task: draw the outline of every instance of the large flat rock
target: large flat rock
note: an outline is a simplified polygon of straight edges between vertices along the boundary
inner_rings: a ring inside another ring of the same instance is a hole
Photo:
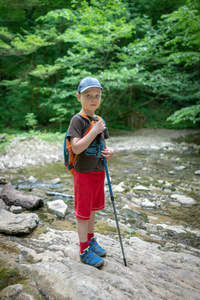
[[[0,232],[2,233],[14,235],[23,234],[27,234],[31,232],[37,225],[39,222],[39,218],[37,214],[33,213],[22,213],[17,215],[15,214],[2,209],[0,212]]]
[[[158,244],[148,243],[136,237],[123,240],[127,263],[127,268],[124,265],[119,242],[111,238],[97,234],[99,244],[106,248],[108,255],[104,259],[105,263],[101,269],[97,269],[81,263],[79,257],[79,253],[78,237],[76,232],[50,229],[50,231],[45,234],[40,235],[38,239],[31,238],[26,245],[18,245],[18,248],[32,258],[35,263],[25,263],[21,266],[24,272],[40,284],[40,286],[56,299],[63,300],[92,300],[97,299],[102,300],[142,300],[146,299],[151,300],[169,299],[178,300],[199,299],[200,291],[200,262],[199,258],[189,253],[181,252],[177,253],[160,250]]]

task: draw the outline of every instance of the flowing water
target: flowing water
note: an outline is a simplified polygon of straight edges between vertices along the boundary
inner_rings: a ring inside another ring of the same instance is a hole
[[[168,222],[168,224],[189,226],[192,228],[200,228],[200,212],[199,208],[200,198],[200,176],[193,173],[200,168],[200,154],[189,151],[182,153],[165,152],[161,150],[157,151],[149,150],[142,150],[133,152],[127,151],[119,152],[110,160],[108,164],[112,185],[117,185],[123,181],[124,187],[124,192],[115,192],[115,203],[120,219],[125,223],[130,223],[134,216],[133,211],[121,210],[124,205],[124,196],[127,201],[131,201],[132,197],[142,198],[146,198],[156,203],[155,209],[143,209],[139,206],[133,209],[146,216],[150,217],[152,223]],[[52,196],[50,192],[67,194],[73,196],[73,179],[61,161],[44,166],[34,167],[29,167],[24,169],[9,171],[6,172],[6,178],[11,182],[13,186],[21,190],[27,191],[35,195],[42,197],[45,203],[44,207],[37,211],[42,219],[47,222],[52,222],[61,224],[62,222],[47,212],[46,202],[49,201],[62,198],[69,206],[69,213],[65,218],[71,222],[73,227],[75,223],[73,204],[73,199],[56,195]],[[170,205],[170,196],[175,193],[181,193],[189,197],[193,197],[199,204],[192,206],[174,206]],[[106,195],[106,207],[102,212],[97,212],[97,220],[99,220],[105,215],[113,220],[112,206],[110,201],[109,192]],[[133,189],[136,185],[142,185],[151,189],[148,191],[137,191]],[[27,179],[31,176],[38,180],[33,184]],[[56,184],[51,182],[55,178],[60,178],[60,182]],[[185,170],[178,170],[179,166],[184,166]]]

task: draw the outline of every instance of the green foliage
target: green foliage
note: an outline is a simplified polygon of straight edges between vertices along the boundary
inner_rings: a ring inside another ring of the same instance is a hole
[[[148,107],[155,102],[157,111],[162,104],[171,105],[169,111],[170,115],[176,110],[185,110],[189,120],[198,121],[198,113],[194,113],[199,102],[199,71],[200,57],[199,50],[200,46],[199,27],[199,0],[186,2],[182,0],[175,1],[167,0],[164,4],[156,0],[150,2],[146,0],[136,1],[108,0],[100,0],[82,1],[74,0],[69,3],[63,0],[28,0],[24,2],[17,0],[5,0],[0,6],[0,27],[1,80],[0,87],[1,109],[4,113],[0,124],[0,128],[7,127],[13,127],[26,128],[27,123],[34,117],[39,125],[46,126],[51,122],[59,123],[60,131],[68,123],[72,115],[80,110],[80,105],[75,96],[79,81],[86,76],[95,76],[100,80],[104,88],[101,107],[97,113],[102,114],[110,125],[116,126],[116,120],[120,119],[120,126],[125,126],[123,119],[129,111],[140,111],[142,107]],[[8,17],[8,4],[11,9],[11,16]],[[179,115],[175,113],[174,118],[181,119]],[[13,27],[13,22],[22,23]],[[173,124],[178,123],[172,118]]]
[[[26,124],[28,127],[33,129],[34,131],[38,122],[34,114],[35,113],[29,113],[25,116]]]
[[[172,124],[176,124],[184,121],[188,121],[188,120],[194,123],[199,122],[200,122],[200,103],[197,104],[192,106],[191,106],[183,108],[177,111],[173,114],[166,120],[171,121],[174,123]]]
[[[56,117],[51,118],[50,121],[51,122],[58,121],[60,126],[60,132],[62,132],[62,123],[65,119],[66,115],[69,113],[69,109],[68,111],[67,109],[63,107],[63,104],[54,104],[53,107],[53,111],[54,109],[56,113]]]
[[[137,16],[146,15],[152,20],[153,24],[157,24],[156,23],[163,14],[169,14],[180,7],[180,6],[185,4],[186,0],[176,0],[178,1],[170,0],[166,1],[154,0],[151,1],[147,0],[133,0],[135,1],[130,0],[126,0],[127,3],[132,16],[133,17]]]

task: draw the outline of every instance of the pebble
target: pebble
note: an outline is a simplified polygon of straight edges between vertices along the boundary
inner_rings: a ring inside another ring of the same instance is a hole
[[[0,212],[3,208],[5,210],[6,209],[6,205],[4,201],[0,198]]]
[[[184,195],[174,194],[170,196],[172,197],[171,198],[175,199],[180,203],[183,205],[196,205],[197,203],[197,201],[191,197],[188,197]]]
[[[177,207],[180,207],[182,205],[178,202],[171,201],[170,200],[169,205]]]
[[[38,180],[32,176],[31,176],[27,179],[30,183],[34,183]]]
[[[172,230],[174,232],[179,233],[177,234],[183,233],[187,233],[187,232],[183,226],[182,225],[178,226],[169,225],[165,224],[158,224],[155,226],[159,227],[159,226],[165,229]]]
[[[156,207],[155,203],[151,202],[150,200],[145,198],[146,199],[143,199],[141,204],[142,208],[147,208],[145,209],[151,208],[155,208]]]
[[[154,234],[150,234],[149,236],[151,239],[159,241],[163,239],[163,238],[159,236]]]
[[[122,207],[123,210],[127,209],[131,209],[130,208],[127,204]]]
[[[170,176],[171,175],[174,175],[176,173],[173,171],[169,171]]]
[[[136,185],[133,189],[135,190],[142,191],[150,191],[150,189],[144,186],[140,185],[139,185],[137,187]]]
[[[12,205],[10,208],[10,212],[17,214],[22,212],[22,207],[20,206],[16,206]]]
[[[177,171],[182,171],[187,167],[183,166],[178,166],[173,168]]]
[[[113,192],[120,192],[118,193],[124,192],[125,188],[124,187],[124,182],[121,182],[117,185],[113,185],[112,188]]]
[[[52,180],[51,179],[50,184],[51,184],[55,185],[61,183],[61,179],[60,178],[56,178]]]
[[[134,197],[132,197],[131,200],[132,202],[139,206],[141,205],[142,201],[141,199]]]

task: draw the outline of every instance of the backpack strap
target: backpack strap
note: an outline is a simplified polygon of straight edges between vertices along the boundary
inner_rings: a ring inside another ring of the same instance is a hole
[[[79,112],[80,113],[76,114],[87,120],[88,122],[88,126],[83,134],[83,135],[82,137],[87,134],[90,130],[91,129],[91,125],[92,125],[94,121],[90,121],[90,120],[87,115],[84,114]],[[97,115],[96,118],[97,116],[98,120],[103,121],[103,122],[107,128],[107,126],[105,120],[101,117]]]
[[[82,117],[82,118],[87,120],[88,121],[88,125],[83,134],[82,137],[86,135],[90,130],[91,128],[90,129],[91,125],[90,127],[91,123],[91,122],[87,115],[80,113],[76,114]]]

